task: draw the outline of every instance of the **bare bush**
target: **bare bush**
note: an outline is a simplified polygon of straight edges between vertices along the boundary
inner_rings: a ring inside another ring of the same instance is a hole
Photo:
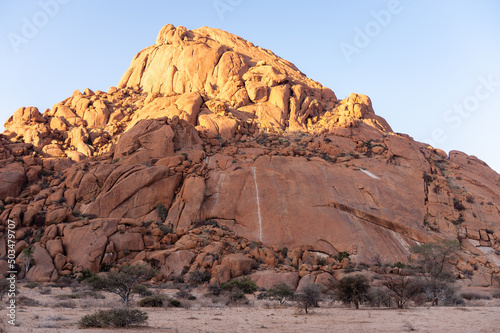
[[[423,286],[421,282],[417,279],[406,276],[396,275],[398,276],[387,276],[383,284],[389,291],[389,295],[395,302],[398,309],[402,309],[406,307],[409,301],[416,295],[423,292]]]
[[[312,284],[306,286],[301,292],[297,294],[295,298],[297,302],[298,307],[303,310],[304,310],[307,315],[308,309],[312,307],[318,307],[321,299],[321,287],[317,284]]]

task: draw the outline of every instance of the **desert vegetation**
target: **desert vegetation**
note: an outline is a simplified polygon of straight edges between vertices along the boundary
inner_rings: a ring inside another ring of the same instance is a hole
[[[354,264],[343,254],[344,268],[337,271],[336,278],[322,283],[299,284],[297,291],[286,282],[279,282],[267,288],[259,287],[254,280],[253,275],[245,275],[220,284],[213,284],[207,275],[201,272],[195,272],[185,279],[174,279],[165,283],[150,283],[157,271],[148,264],[123,265],[98,274],[85,273],[76,278],[63,278],[51,283],[23,283],[18,301],[23,308],[53,308],[64,309],[61,315],[38,318],[40,329],[69,327],[80,328],[105,328],[118,330],[124,327],[145,326],[153,327],[158,324],[151,319],[159,320],[155,311],[175,312],[178,317],[184,310],[187,320],[194,320],[204,313],[210,313],[214,309],[229,313],[243,309],[256,315],[271,310],[284,315],[290,313],[297,318],[304,316],[315,318],[323,313],[333,315],[343,313],[343,309],[379,311],[379,308],[405,309],[409,311],[442,311],[438,308],[459,309],[465,310],[489,304],[499,306],[500,290],[496,285],[486,290],[460,290],[454,278],[456,274],[450,262],[454,257],[458,244],[451,242],[425,244],[414,247],[407,263],[382,264],[383,259],[374,260],[372,264]],[[404,330],[418,330],[420,323],[404,318],[399,327]],[[64,313],[78,310],[69,320]],[[0,291],[5,290],[0,280]]]

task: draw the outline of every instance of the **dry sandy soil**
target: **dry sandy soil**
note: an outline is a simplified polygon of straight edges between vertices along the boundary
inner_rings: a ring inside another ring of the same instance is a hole
[[[62,302],[54,298],[55,295],[72,293],[70,289],[52,288],[51,294],[43,296],[38,288],[32,289],[21,288],[21,294],[40,301],[40,306],[23,306],[17,309],[18,327],[7,327],[6,332],[33,333],[114,332],[203,332],[320,332],[401,332],[410,331],[410,325],[418,332],[500,332],[500,300],[478,301],[471,306],[463,307],[445,307],[431,308],[421,307],[404,310],[370,308],[358,310],[325,306],[314,309],[312,313],[307,314],[299,313],[294,307],[273,308],[273,303],[262,301],[252,301],[250,306],[232,307],[218,306],[211,303],[208,299],[193,301],[189,309],[179,308],[142,308],[150,315],[147,326],[124,329],[78,329],[78,321],[81,316],[92,312],[97,309],[115,306],[119,301],[114,295],[106,294],[105,300],[88,299],[66,300],[76,308],[61,308],[56,306]],[[0,312],[1,318],[5,323],[6,313],[5,298]]]

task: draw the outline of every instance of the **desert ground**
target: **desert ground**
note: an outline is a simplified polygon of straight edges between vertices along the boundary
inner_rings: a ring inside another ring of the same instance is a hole
[[[413,307],[403,310],[380,308],[363,308],[358,310],[341,307],[340,304],[322,303],[321,307],[313,309],[309,314],[305,314],[294,307],[291,302],[289,306],[279,307],[273,302],[250,298],[250,304],[238,306],[226,306],[196,293],[197,299],[193,301],[184,301],[185,306],[181,308],[140,308],[149,314],[147,325],[122,329],[115,328],[97,329],[84,329],[83,332],[193,332],[368,332],[404,332],[408,331],[427,332],[500,332],[500,299],[470,301],[464,307]],[[78,321],[83,315],[92,313],[98,309],[117,307],[120,302],[116,295],[104,293],[105,299],[84,298],[80,299],[60,300],[55,296],[72,293],[70,288],[51,288],[50,293],[46,295],[46,289],[20,287],[20,295],[40,302],[36,305],[22,305],[17,310],[18,326],[14,327],[5,325],[6,320],[5,297],[0,312],[6,332],[63,333],[82,332],[78,325]],[[162,294],[173,295],[176,290],[162,290]]]

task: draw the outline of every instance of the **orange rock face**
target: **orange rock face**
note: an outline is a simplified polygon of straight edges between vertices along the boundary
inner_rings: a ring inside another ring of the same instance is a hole
[[[462,272],[479,269],[481,273],[498,274],[500,263],[500,176],[477,158],[453,150],[449,155],[403,134],[393,133],[388,123],[374,112],[370,98],[356,93],[338,101],[333,91],[310,79],[289,62],[228,32],[204,27],[194,30],[168,25],[161,30],[154,45],[138,53],[116,87],[104,91],[80,90],[42,114],[35,107],[19,108],[5,124],[6,131],[0,136],[0,216],[4,238],[7,219],[17,222],[19,254],[24,246],[36,244],[34,265],[26,275],[30,280],[49,281],[60,275],[77,274],[87,269],[94,273],[105,267],[144,260],[160,267],[157,280],[209,275],[212,282],[221,283],[264,267],[251,275],[258,285],[267,288],[282,281],[294,288],[313,283],[328,283],[334,271],[346,268],[350,262],[358,263],[407,261],[410,246],[440,239],[459,239],[463,247],[455,267]],[[347,251],[351,259],[338,262],[332,257]],[[0,241],[0,253],[6,253],[6,240]]]

